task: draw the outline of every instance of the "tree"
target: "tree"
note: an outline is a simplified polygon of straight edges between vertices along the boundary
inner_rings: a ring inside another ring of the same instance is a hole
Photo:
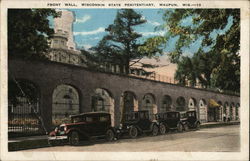
[[[142,18],[142,15],[136,12],[132,9],[122,9],[117,12],[117,14],[113,24],[109,25],[106,29],[108,33],[99,43],[96,47],[92,48],[95,52],[95,58],[97,62],[106,62],[120,65],[120,69],[125,69],[125,71],[120,70],[126,74],[129,74],[129,69],[136,64],[140,64],[144,68],[152,68],[156,66],[150,64],[146,64],[141,62],[142,58],[146,57],[151,58],[156,57],[156,53],[162,54],[162,49],[160,48],[161,44],[161,38],[154,38],[156,39],[151,38],[147,39],[144,43],[140,43],[142,35],[136,32],[134,28],[137,26],[142,24],[146,22],[146,20]]]
[[[53,29],[49,27],[49,23],[48,16],[56,17],[60,15],[53,9],[9,9],[8,12],[8,57],[19,57],[24,59],[45,58],[44,53],[48,51],[49,47],[48,40],[52,35],[54,33]]]
[[[173,37],[177,37],[178,39],[175,46],[175,50],[169,53],[170,58],[173,63],[177,63],[178,65],[176,76],[180,83],[185,84],[184,78],[191,81],[193,85],[199,83],[206,87],[218,88],[224,90],[228,90],[239,91],[240,87],[240,59],[239,55],[240,41],[240,9],[174,9],[164,11],[163,19],[165,23],[160,29],[168,29],[168,32],[165,37],[167,42]],[[192,43],[196,42],[199,39],[203,40],[199,49],[189,58],[183,58],[184,49],[190,47]],[[227,29],[226,27],[229,23],[229,19],[232,19],[232,23],[231,27]],[[182,22],[189,21],[189,25]],[[217,36],[213,36],[214,34],[218,32]],[[204,49],[208,47],[208,51]],[[193,69],[191,73],[189,69]]]

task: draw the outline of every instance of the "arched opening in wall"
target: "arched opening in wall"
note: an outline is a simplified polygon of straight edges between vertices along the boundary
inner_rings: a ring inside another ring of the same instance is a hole
[[[185,111],[185,106],[186,102],[184,98],[185,97],[181,97],[181,96],[177,98],[176,103],[177,107],[176,105],[176,111]]]
[[[95,112],[107,112],[111,114],[111,119],[112,127],[114,124],[114,100],[111,92],[105,89],[100,88],[96,88],[98,89],[95,89],[94,94],[91,98],[91,110]]]
[[[63,84],[56,87],[53,92],[52,99],[52,124],[55,126],[64,123],[70,122],[70,117],[68,116],[72,115],[79,114],[80,110],[79,99],[79,94],[76,88],[73,87],[69,85]]]
[[[218,121],[222,121],[223,119],[223,106],[221,101],[218,101],[218,103],[220,106],[218,109],[218,115],[217,118],[218,116]]]
[[[236,120],[240,120],[240,114],[239,116],[240,112],[240,104],[238,102],[236,105],[236,110],[235,114],[236,116]]]
[[[161,111],[161,112],[170,111],[171,111],[172,100],[170,96],[168,95],[164,95],[162,102]]]
[[[40,109],[39,105],[40,91],[38,87],[32,82],[25,80],[15,80],[17,79],[11,80],[11,78],[8,82],[8,132],[9,136],[20,136],[30,134],[40,134],[45,132],[45,127],[42,126],[42,121],[43,121],[40,116]]]
[[[195,111],[196,110],[197,112],[197,107],[196,109],[197,104],[196,100],[194,98],[190,98],[189,101],[188,106],[188,110],[191,111]]]
[[[223,108],[223,121],[225,122],[227,120],[228,116],[228,106],[229,106],[228,102],[225,102]]]
[[[196,115],[198,119],[199,117],[199,110],[197,106],[197,102],[195,98],[190,98],[188,104],[188,110],[191,111],[196,111]]]
[[[130,91],[126,91],[122,93],[120,100],[120,114],[121,118],[120,116],[121,122],[124,118],[124,116],[127,112],[128,113],[135,111],[138,111],[138,101],[136,96],[134,92]]]
[[[199,102],[199,106],[200,116],[200,121],[204,123],[205,122],[207,122],[207,105],[205,100],[203,99],[202,98]]]
[[[230,108],[229,115],[230,120],[235,120],[235,104],[233,102],[230,104]]]
[[[217,101],[213,99],[209,99],[208,106],[207,110],[208,109],[207,115],[208,113],[208,121],[211,122],[215,122],[219,121],[219,110],[221,105],[220,104],[219,105]]]
[[[147,110],[149,111],[149,115],[151,120],[155,119],[154,114],[158,113],[157,112],[157,109],[155,97],[153,94],[149,93],[148,93],[144,95],[142,102],[142,110]]]

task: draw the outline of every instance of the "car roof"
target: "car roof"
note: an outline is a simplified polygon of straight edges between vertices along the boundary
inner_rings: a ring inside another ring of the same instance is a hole
[[[141,110],[137,111],[132,111],[124,114],[138,113],[143,112],[150,112],[147,110]]]
[[[106,116],[111,114],[107,112],[85,112],[87,113],[83,113],[75,115],[71,115],[70,117],[74,117],[85,116]]]

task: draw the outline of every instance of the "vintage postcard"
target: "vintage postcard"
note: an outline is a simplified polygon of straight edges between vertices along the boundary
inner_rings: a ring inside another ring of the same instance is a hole
[[[249,159],[249,20],[249,1],[244,1],[134,1],[105,1],[91,0],[77,1],[29,0],[24,2],[12,0],[2,0],[1,5],[1,121],[1,160],[164,160],[238,160],[243,161]]]

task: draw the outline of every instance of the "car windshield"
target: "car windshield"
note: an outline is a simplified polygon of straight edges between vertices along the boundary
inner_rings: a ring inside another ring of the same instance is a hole
[[[72,123],[82,122],[85,121],[84,117],[80,116],[76,117],[72,117],[71,120]]]
[[[188,117],[195,117],[195,112],[189,112],[187,113]]]
[[[126,121],[137,120],[138,118],[138,113],[130,113],[125,115],[125,119]]]
[[[170,118],[178,118],[179,117],[178,113],[167,113],[167,117]]]
[[[182,118],[186,118],[187,116],[187,114],[185,113],[180,113],[180,117]]]

